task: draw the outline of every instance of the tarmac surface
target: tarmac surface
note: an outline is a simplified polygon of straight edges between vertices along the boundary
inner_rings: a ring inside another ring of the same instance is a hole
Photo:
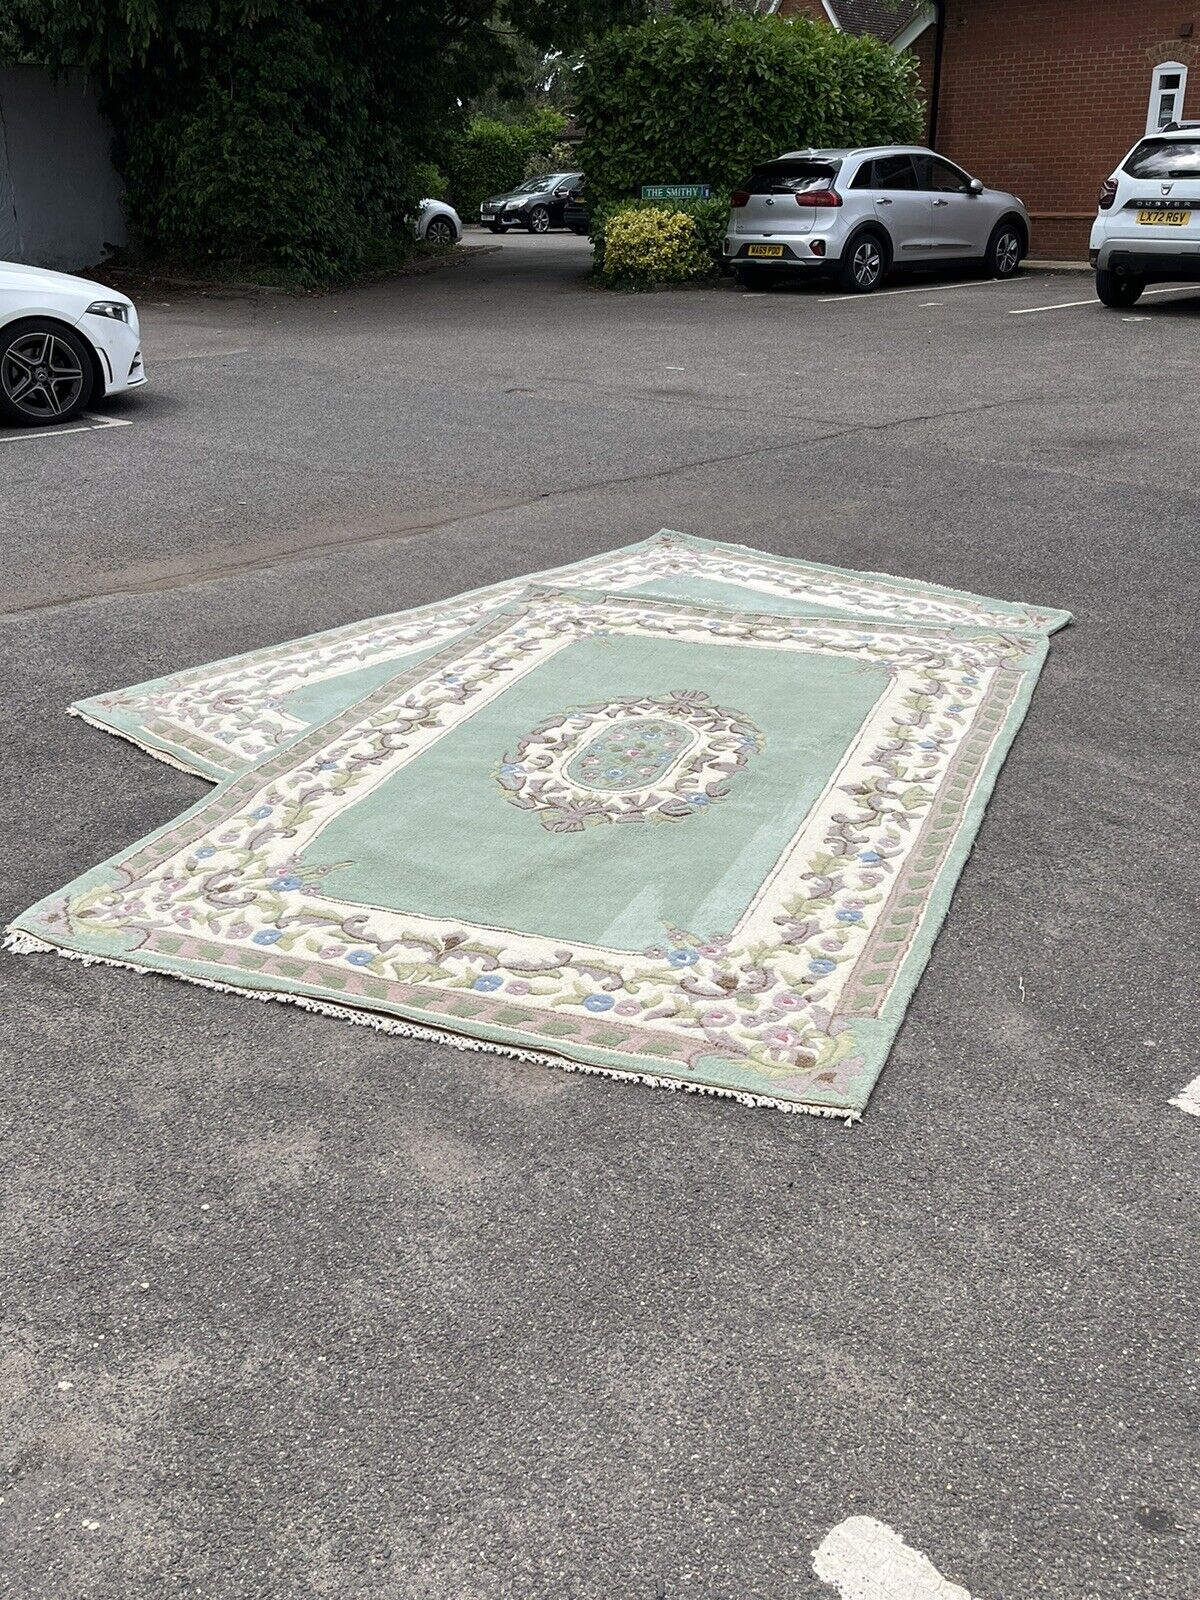
[[[865,1122],[853,1129],[417,1043],[160,979],[38,957],[0,957],[6,1193],[0,1370],[0,1571],[24,1600],[416,1600],[820,1600],[811,1551],[846,1517],[878,1518],[977,1600],[1195,1600],[1200,1584],[1195,1212],[1200,1121],[1169,1102],[1195,1074],[1197,849],[1185,826],[1195,770],[1200,292],[1150,294],[1129,314],[1102,310],[1084,274],[910,280],[865,301],[820,288],[609,295],[589,285],[585,240],[515,236],[442,270],[323,298],[168,295],[141,303],[149,385],[67,434],[0,433],[0,588],[11,671],[5,709],[6,916],[197,800],[205,785],[61,714],[75,697],[626,544],[661,527],[1070,609]]]

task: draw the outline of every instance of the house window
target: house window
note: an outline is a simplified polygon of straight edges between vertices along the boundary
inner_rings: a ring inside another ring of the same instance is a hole
[[[1153,73],[1146,128],[1147,134],[1152,133],[1182,118],[1188,68],[1181,62],[1166,62],[1157,66]]]

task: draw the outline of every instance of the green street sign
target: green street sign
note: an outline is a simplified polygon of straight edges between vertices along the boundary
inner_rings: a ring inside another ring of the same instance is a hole
[[[640,198],[652,200],[673,200],[708,199],[711,195],[711,186],[707,184],[662,184],[658,185],[642,185]]]

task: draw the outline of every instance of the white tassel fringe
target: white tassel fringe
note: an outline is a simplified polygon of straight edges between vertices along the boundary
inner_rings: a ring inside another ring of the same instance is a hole
[[[190,765],[156,745],[143,741],[134,733],[92,716],[75,704],[67,708],[67,715],[78,718],[93,727],[122,739],[167,765],[212,784],[218,781],[210,774]]]
[[[130,960],[69,949],[44,940],[12,924],[5,930],[1,948],[18,955],[50,953],[88,965],[102,965],[127,969],[144,974],[173,977],[213,990],[259,1000],[292,1004],[311,1012],[331,1016],[354,1025],[363,1025],[388,1034],[446,1044],[460,1050],[493,1053],[539,1065],[637,1083],[652,1087],[732,1099],[743,1105],[842,1121],[848,1126],[861,1120],[861,1112],[784,1100],[723,1087],[606,1067],[417,1024],[299,994],[272,992],[223,982],[180,971],[165,971]]]

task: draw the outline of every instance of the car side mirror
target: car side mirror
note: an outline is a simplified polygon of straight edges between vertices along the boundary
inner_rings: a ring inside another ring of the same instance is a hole
[[[969,183],[969,192],[973,195],[981,195],[984,191],[984,186],[981,181],[976,178],[972,178]]]
[[[564,186],[555,190],[555,198],[561,198],[568,197],[571,192],[569,188]]]

